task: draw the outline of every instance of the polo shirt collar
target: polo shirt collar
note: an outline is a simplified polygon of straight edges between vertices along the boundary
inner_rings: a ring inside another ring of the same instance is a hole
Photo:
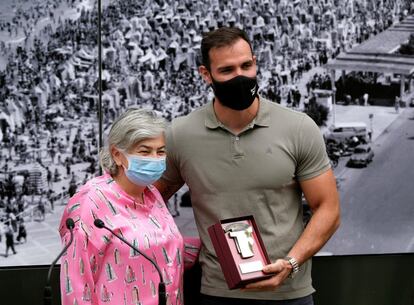
[[[205,125],[206,127],[211,129],[215,129],[222,126],[222,124],[216,117],[213,105],[214,101],[214,97],[213,100],[207,104],[206,108]]]
[[[253,121],[253,124],[259,126],[264,127],[268,127],[270,124],[270,102],[259,96],[259,109],[257,114]]]
[[[263,127],[268,127],[270,124],[270,106],[268,101],[264,101],[264,99],[259,96],[259,109],[257,115],[253,120],[251,124]],[[213,105],[214,99],[206,105],[205,127],[212,129],[215,129],[223,126],[216,116]]]

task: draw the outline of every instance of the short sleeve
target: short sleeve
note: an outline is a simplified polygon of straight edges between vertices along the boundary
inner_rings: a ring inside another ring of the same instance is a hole
[[[166,132],[166,145],[167,153],[166,166],[166,170],[164,173],[162,178],[173,185],[182,184],[184,183],[180,173],[178,155],[177,153],[179,148],[175,144],[174,133],[171,125]]]
[[[303,118],[298,127],[296,142],[295,144],[296,148],[296,158],[297,164],[296,173],[296,177],[299,181],[313,178],[318,176],[326,171],[330,168],[330,162],[326,152],[326,149],[322,134],[319,128],[313,120],[308,115],[303,115]]]

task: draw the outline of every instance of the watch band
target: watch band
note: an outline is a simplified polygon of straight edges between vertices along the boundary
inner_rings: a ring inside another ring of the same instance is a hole
[[[296,259],[288,256],[284,258],[289,262],[292,267],[292,268],[291,272],[289,276],[290,278],[294,278],[295,276],[299,271],[299,265]]]

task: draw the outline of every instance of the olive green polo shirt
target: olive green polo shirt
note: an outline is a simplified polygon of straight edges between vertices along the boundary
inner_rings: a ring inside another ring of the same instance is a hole
[[[309,179],[317,176],[328,170],[330,166],[321,132],[315,123],[305,114],[291,110],[261,98],[257,116],[240,134],[234,135],[216,118],[212,102],[186,116],[173,120],[166,137],[168,154],[167,161],[167,170],[163,177],[172,183],[185,183],[189,186],[194,214],[199,234],[204,246],[200,255],[200,261],[202,268],[202,293],[215,296],[275,300],[296,298],[306,296],[314,292],[311,282],[311,260],[307,261],[294,279],[287,279],[277,290],[269,292],[244,292],[228,289],[207,231],[208,227],[223,219],[248,215],[253,215],[258,226],[271,261],[285,257],[303,231],[301,191],[298,181]]]

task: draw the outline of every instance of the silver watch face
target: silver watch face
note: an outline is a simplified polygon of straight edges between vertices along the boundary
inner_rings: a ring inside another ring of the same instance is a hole
[[[286,257],[286,260],[291,264],[292,268],[291,272],[289,276],[290,278],[294,278],[295,276],[299,271],[299,266],[297,262],[294,258],[290,257]]]

